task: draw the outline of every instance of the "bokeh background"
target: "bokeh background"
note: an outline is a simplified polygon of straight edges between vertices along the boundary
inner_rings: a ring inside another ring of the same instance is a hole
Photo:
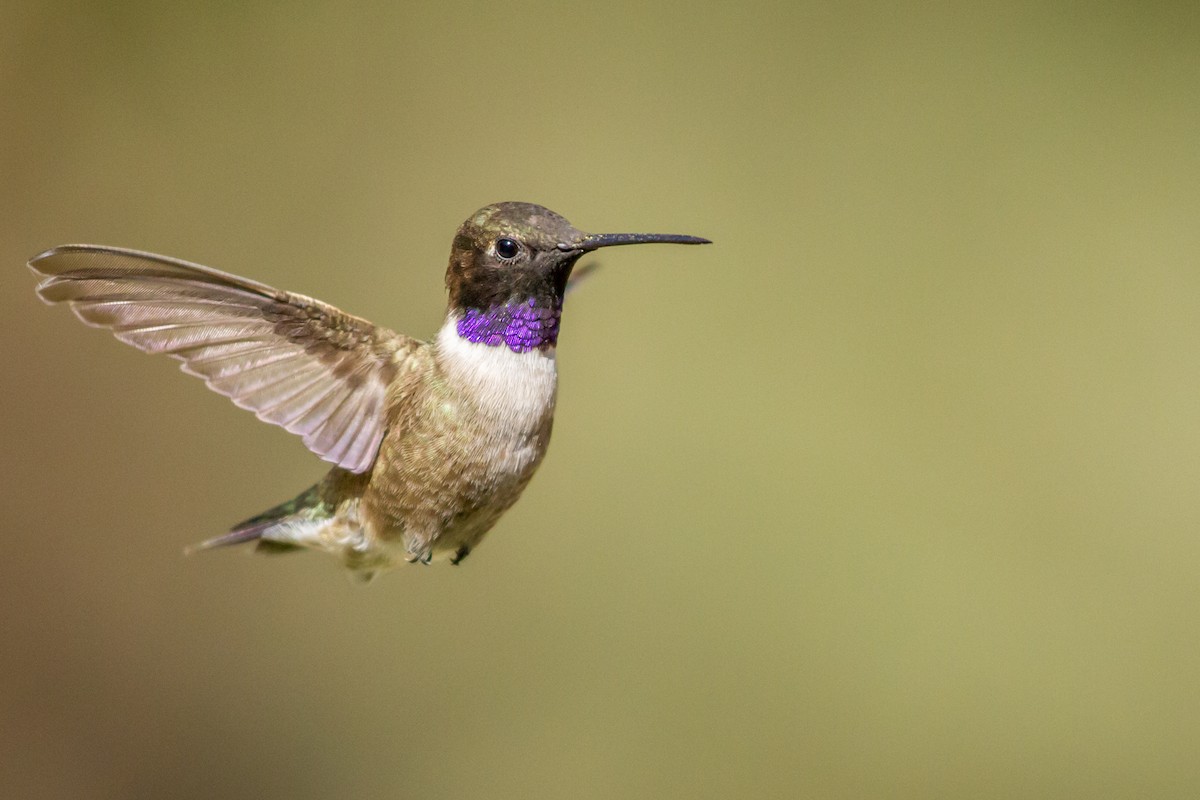
[[[0,309],[4,315],[0,593],[0,796],[16,798],[1196,797],[1200,789],[1200,8],[1191,4],[739,4],[267,3],[46,3],[5,5],[0,33]],[[442,320],[443,272],[453,228],[479,205],[512,198],[544,203],[587,230],[666,230],[712,237],[714,247],[620,249],[569,303],[560,347],[561,389],[554,445],[530,489],[464,567],[406,568],[360,587],[319,555],[264,559],[233,550],[187,558],[181,548],[296,493],[324,471],[298,440],[253,418],[174,369],[37,302],[24,261],[52,244],[85,240],[164,252],[312,295],[408,333],[430,335]]]

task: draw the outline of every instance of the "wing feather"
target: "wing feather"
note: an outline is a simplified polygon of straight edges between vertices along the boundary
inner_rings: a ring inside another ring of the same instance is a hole
[[[289,394],[258,410],[260,419],[286,428],[315,405],[329,391],[322,375],[318,375],[309,382],[296,388]]]
[[[146,352],[174,355],[176,351],[211,342],[237,341],[267,332],[260,324],[245,321],[229,322],[220,319],[207,323],[169,324],[141,327],[117,327],[112,329],[116,338]]]
[[[253,369],[270,363],[293,358],[294,354],[290,348],[267,344],[254,347],[240,347],[230,352],[213,352],[219,345],[210,346],[211,351],[188,357],[183,367],[185,372],[205,379],[214,380],[245,370]],[[254,340],[247,340],[247,343],[254,344]],[[199,348],[193,348],[197,353]]]
[[[323,302],[195,264],[149,253],[95,245],[67,245],[50,250],[30,260],[29,267],[42,278],[37,291],[47,303],[66,303],[85,324],[109,329],[118,339],[149,353],[164,353],[183,362],[180,367],[238,405],[302,437],[306,445],[323,458],[355,473],[369,470],[385,431],[388,386],[407,360],[427,345],[343,312]]]
[[[117,330],[171,324],[210,322],[216,319],[232,320],[237,319],[253,319],[259,316],[259,311],[253,307],[198,300],[181,300],[173,303],[128,299],[101,301],[75,301],[73,311],[87,324],[100,327],[109,327]]]
[[[362,442],[365,419],[374,412],[372,399],[362,395],[353,395],[348,397],[345,403],[338,411],[340,434],[331,447],[332,451],[342,454],[346,458],[353,460],[361,457],[360,450],[366,444]]]

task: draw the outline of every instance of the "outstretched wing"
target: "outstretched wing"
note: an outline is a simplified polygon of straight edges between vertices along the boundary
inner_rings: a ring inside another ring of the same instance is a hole
[[[46,251],[29,262],[30,268],[43,278],[36,290],[46,303],[66,302],[85,324],[110,329],[117,338],[146,352],[165,353],[184,362],[180,368],[205,380],[208,386],[259,417],[303,437],[305,445],[321,457],[355,473],[370,469],[384,433],[387,387],[406,358],[423,344],[348,314],[320,301],[194,264],[154,254],[94,245],[65,245]]]

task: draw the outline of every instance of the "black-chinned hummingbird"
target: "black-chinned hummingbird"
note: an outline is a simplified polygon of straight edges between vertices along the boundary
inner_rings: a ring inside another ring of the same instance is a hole
[[[308,449],[335,465],[323,479],[293,499],[245,521],[196,548],[255,542],[259,550],[282,551],[308,548],[330,552],[364,577],[404,562],[461,561],[522,493],[545,454],[551,433],[557,386],[555,351],[564,297],[573,267],[583,254],[606,246],[650,243],[707,244],[706,238],[668,234],[586,234],[549,209],[534,204],[507,202],[484,207],[464,222],[454,237],[446,280],[449,298],[445,321],[433,341],[421,341],[375,325],[318,300],[188,262],[149,253],[95,245],[64,245],[37,255],[28,265],[42,279],[36,290],[46,303],[66,302],[85,324],[110,329],[117,338],[146,352],[165,353],[183,362],[180,367],[260,418],[301,436]]]

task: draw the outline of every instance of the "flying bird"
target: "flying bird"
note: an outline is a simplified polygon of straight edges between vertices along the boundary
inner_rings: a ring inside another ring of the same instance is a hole
[[[299,435],[309,449],[333,465],[326,477],[300,494],[195,547],[200,549],[251,542],[264,552],[312,549],[328,552],[364,578],[402,563],[461,562],[519,497],[542,460],[550,439],[557,389],[556,347],[565,293],[576,262],[586,253],[608,246],[651,243],[708,244],[708,239],[674,234],[586,234],[546,207],[509,201],[483,207],[458,227],[445,279],[449,297],[444,323],[432,341],[423,341],[378,326],[321,301],[182,260],[138,251],[95,245],[66,245],[47,250],[28,263],[41,280],[36,291],[46,303],[66,303],[85,324],[110,329],[118,339],[149,353],[164,353],[182,361],[181,368],[264,420]]]

